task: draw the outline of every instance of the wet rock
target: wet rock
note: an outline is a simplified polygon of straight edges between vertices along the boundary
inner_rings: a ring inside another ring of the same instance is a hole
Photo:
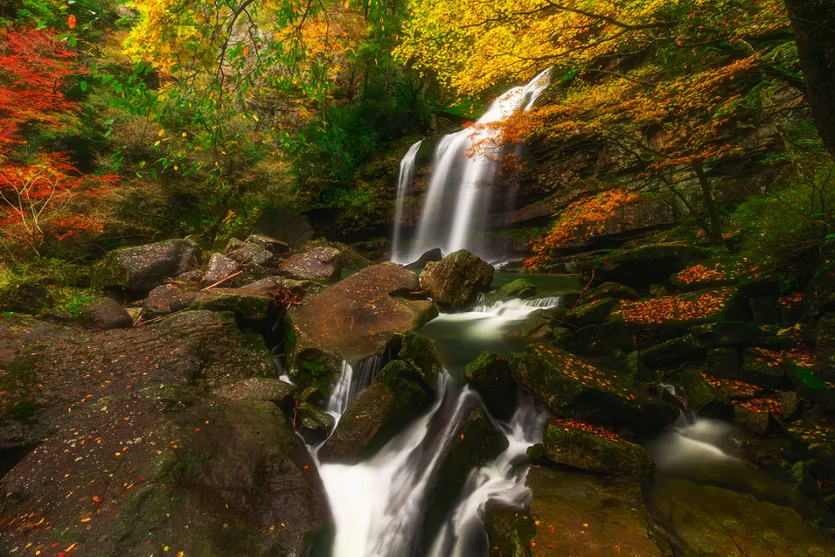
[[[757,496],[751,493],[739,492],[714,485],[700,484],[681,478],[665,478],[657,481],[649,494],[648,503],[667,532],[675,532],[673,543],[675,554],[699,556],[738,555],[781,555],[790,556],[829,555],[835,553],[835,545],[804,522],[800,514],[789,505],[782,505],[767,495]]]
[[[407,361],[395,360],[386,365],[368,387],[364,390],[349,404],[333,433],[319,451],[318,456],[322,462],[352,463],[371,457],[410,422],[416,418],[432,404],[432,392],[421,380],[419,371]]]
[[[690,332],[699,345],[707,348],[722,347],[733,347],[741,345],[756,345],[763,336],[761,329],[755,325],[750,323],[730,321],[718,321],[720,322],[707,323],[691,327]]]
[[[738,351],[734,348],[712,348],[707,350],[706,364],[708,374],[718,377],[732,379],[739,377],[739,356]]]
[[[51,547],[60,531],[62,549],[72,546],[77,555],[177,555],[239,555],[243,546],[249,556],[302,555],[327,548],[332,525],[327,500],[314,462],[277,407],[270,403],[235,401],[201,393],[198,389],[156,384],[137,393],[103,399],[86,409],[68,426],[32,453],[0,482],[0,490],[4,497],[4,516],[19,521],[35,512],[50,528],[0,529],[0,544],[7,548]]]
[[[196,266],[201,251],[195,242],[188,240],[175,239],[141,246],[118,249],[107,253],[92,269],[91,277],[94,287],[103,288],[118,288],[135,291],[147,291],[163,283],[166,278],[177,276]]]
[[[566,308],[548,308],[534,311],[527,316],[524,321],[514,326],[504,334],[507,338],[516,339],[540,340],[549,336],[553,328],[566,326],[572,328],[576,327],[577,322],[575,317]]]
[[[640,298],[639,294],[633,289],[627,286],[613,282],[607,282],[590,289],[582,296],[582,302],[589,303],[606,298],[611,298],[619,300],[625,300],[634,301]]]
[[[646,449],[628,441],[602,428],[572,420],[552,419],[547,420],[544,430],[543,443],[544,454],[553,462],[604,475],[646,480],[654,474],[654,462]]]
[[[673,422],[679,415],[678,409],[634,384],[631,378],[598,368],[555,347],[542,344],[531,344],[523,352],[512,354],[509,360],[513,376],[517,383],[558,416],[599,424],[630,428],[640,431],[656,431]]]
[[[158,317],[186,309],[195,295],[184,291],[174,284],[166,284],[154,288],[143,302],[141,314],[141,318],[146,321]]]
[[[278,379],[263,377],[252,377],[241,381],[220,387],[214,391],[217,395],[236,400],[268,401],[273,403],[285,410],[292,408],[295,391],[291,385]]]
[[[785,369],[786,375],[793,385],[800,396],[806,399],[817,403],[826,409],[835,410],[835,384],[824,380],[818,376],[815,369],[804,366],[792,361],[786,361],[781,369]]]
[[[313,247],[296,254],[292,255],[278,266],[278,274],[291,279],[302,280],[335,281],[339,279],[342,269],[342,255],[338,249],[326,247]]]
[[[686,267],[690,262],[708,257],[706,251],[692,245],[676,244],[654,244],[627,250],[618,250],[614,254],[582,263],[581,267],[584,278],[588,280],[594,270],[595,283],[616,282],[635,288],[661,283],[668,284],[670,276]]]
[[[82,322],[89,325],[102,330],[113,329],[130,328],[133,324],[133,320],[131,317],[120,304],[111,298],[102,297],[85,304],[81,309],[79,315]]]
[[[252,376],[266,377],[276,373],[272,358],[260,336],[240,332],[231,314],[188,310],[144,327],[98,332],[80,328],[60,329],[60,336],[35,342],[14,356],[4,367],[2,379],[6,386],[5,403],[0,409],[0,449],[36,445],[75,417],[77,411],[104,396],[120,395],[156,383],[170,383],[215,388]]]
[[[439,262],[429,262],[420,274],[420,285],[429,291],[434,301],[443,308],[456,309],[461,309],[474,303],[479,293],[488,291],[493,279],[493,267],[475,255],[465,250],[460,250],[449,255]]]
[[[33,282],[23,282],[17,286],[11,300],[11,306],[12,310],[19,313],[32,314],[36,314],[43,310],[54,308],[54,301],[52,296],[49,292],[43,285]]]
[[[366,268],[313,296],[306,296],[301,304],[290,309],[287,314],[287,345],[291,379],[306,388],[316,382],[324,393],[328,393],[338,377],[341,359],[355,363],[382,350],[393,333],[409,333],[417,329],[438,313],[431,301],[409,299],[409,293],[420,289],[416,274],[393,263],[385,263]],[[307,362],[316,362],[315,369],[308,366]]]
[[[314,405],[307,402],[300,402],[296,408],[296,418],[295,425],[300,428],[302,434],[308,443],[317,443],[323,441],[330,433],[333,429],[336,422],[333,416],[328,414]]]
[[[400,348],[397,354],[397,358],[413,365],[418,371],[422,380],[432,389],[436,388],[439,374],[443,372],[443,365],[432,341],[421,334],[416,332],[410,332],[402,336],[400,343]]]
[[[471,472],[474,468],[494,459],[508,447],[508,440],[493,424],[474,396],[464,402],[458,410],[459,414],[453,417],[455,427],[447,443],[443,445],[440,455],[425,455],[421,458],[439,458],[438,464],[428,480],[426,507],[421,546],[428,550],[443,522],[458,502],[461,493]],[[462,419],[457,421],[459,415]]]
[[[498,289],[487,293],[484,297],[484,304],[493,304],[497,302],[515,299],[526,299],[534,297],[537,291],[537,286],[526,279],[520,278],[505,284]]]
[[[601,323],[620,305],[619,301],[613,298],[604,298],[578,306],[570,310],[569,314],[573,316],[580,327],[584,327]]]
[[[464,377],[467,382],[482,398],[486,407],[494,418],[501,420],[508,420],[513,414],[516,404],[516,394],[517,387],[507,361],[494,353],[483,352],[478,358],[465,366]]]
[[[660,366],[673,366],[688,362],[693,363],[698,363],[705,360],[706,356],[706,350],[702,347],[693,339],[692,335],[685,335],[685,336],[667,341],[647,349],[641,351],[640,355],[648,365],[653,367]]]
[[[235,273],[238,269],[238,263],[220,253],[213,253],[210,258],[206,270],[201,279],[200,283],[202,287],[206,287],[214,285]]]
[[[261,291],[225,288],[215,288],[196,293],[189,304],[189,310],[205,310],[223,312],[231,312],[241,319],[259,322],[267,322],[277,317],[278,308],[274,299],[270,294]]]
[[[533,549],[531,544],[536,532],[535,520],[528,511],[522,511],[513,508],[502,502],[494,500],[488,500],[484,507],[482,518],[484,529],[488,537],[488,557],[533,557]]]
[[[612,555],[627,555],[645,557],[660,557],[669,553],[661,551],[652,541],[658,537],[652,526],[650,515],[643,502],[640,484],[636,481],[605,479],[598,476],[543,468],[533,468],[528,472],[526,484],[532,491],[531,512],[538,520],[532,552],[534,556],[547,557],[554,555],[593,557],[608,557]]]
[[[754,347],[749,347],[744,351],[743,364],[736,378],[766,388],[776,388],[784,384],[786,375],[784,366],[782,364],[783,359],[781,354]]]
[[[617,350],[621,350],[625,352],[630,352],[634,350],[634,343],[632,335],[622,322],[616,321],[592,325],[576,330],[571,330],[558,338],[552,333],[556,345],[570,352],[575,353],[610,355]]]
[[[413,262],[403,266],[407,269],[414,271],[422,270],[429,262],[437,262],[443,260],[443,255],[440,248],[434,248],[424,253],[420,258]]]
[[[686,397],[689,407],[700,416],[725,420],[730,419],[733,410],[729,400],[724,393],[707,382],[698,369],[689,369],[676,374],[674,378],[674,384],[678,387],[678,391]]]

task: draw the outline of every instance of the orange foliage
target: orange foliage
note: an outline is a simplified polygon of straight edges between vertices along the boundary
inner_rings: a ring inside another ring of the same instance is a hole
[[[564,418],[551,418],[551,422],[561,426],[567,431],[570,429],[580,430],[597,436],[612,441],[630,444],[635,444],[630,442],[618,435],[601,426],[591,424],[577,420]]]
[[[615,215],[617,209],[622,206],[638,199],[638,195],[621,189],[616,189],[601,193],[594,197],[581,200],[571,205],[560,215],[559,219],[546,237],[534,242],[531,247],[535,255],[525,261],[525,268],[534,269],[541,267],[553,253],[557,249],[571,242],[585,240],[604,233],[607,219]]]
[[[625,302],[613,315],[621,315],[627,323],[662,324],[673,321],[690,321],[712,316],[721,312],[734,294],[735,290],[731,287],[699,293],[677,295],[635,302]]]

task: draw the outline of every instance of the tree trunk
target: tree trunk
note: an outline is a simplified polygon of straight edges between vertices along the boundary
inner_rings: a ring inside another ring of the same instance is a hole
[[[820,135],[826,148],[835,156],[835,78],[835,0],[785,0],[795,34],[800,62],[808,89],[808,99]]]
[[[694,164],[693,169],[697,176],[702,192],[704,205],[710,221],[710,229],[708,232],[708,236],[712,244],[717,245],[721,245],[724,240],[722,236],[721,223],[715,202],[712,187],[700,164]]]

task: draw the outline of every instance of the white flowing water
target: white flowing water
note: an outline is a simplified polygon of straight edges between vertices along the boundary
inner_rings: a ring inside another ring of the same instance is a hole
[[[358,369],[356,372],[347,361],[343,361],[339,381],[332,394],[326,403],[325,411],[338,419],[344,412],[350,402],[363,390],[367,387],[382,367],[382,358],[378,355],[374,355],[363,360],[357,364]]]
[[[415,171],[415,164],[416,156],[422,143],[422,139],[412,145],[402,159],[400,164],[396,196],[396,206],[392,239],[391,256],[392,261],[403,264],[409,263],[412,261],[406,261],[401,251],[401,223],[404,213],[405,201],[411,192],[413,186]]]
[[[678,472],[704,464],[732,463],[738,460],[728,452],[734,430],[730,424],[716,420],[698,417],[690,421],[683,414],[680,419],[663,435],[649,447],[657,467],[661,471]]]
[[[497,339],[502,337],[504,333],[523,321],[533,312],[542,309],[560,307],[563,301],[561,296],[523,300],[516,299],[487,304],[481,303],[476,305],[471,311],[456,313],[443,313],[429,323],[428,327],[433,329],[446,327],[455,324],[461,329],[463,335],[471,339]]]
[[[407,259],[414,261],[428,249],[440,247],[444,253],[450,253],[459,249],[466,248],[479,253],[478,237],[483,230],[483,223],[476,220],[485,216],[489,206],[492,188],[501,169],[500,159],[504,148],[498,144],[500,130],[490,125],[505,120],[518,110],[529,110],[550,83],[550,70],[545,70],[526,85],[513,88],[496,99],[483,116],[479,118],[474,129],[465,129],[442,138],[434,155],[432,176],[421,210],[417,233]],[[398,189],[398,211],[403,211]],[[443,209],[452,208],[451,212]]]

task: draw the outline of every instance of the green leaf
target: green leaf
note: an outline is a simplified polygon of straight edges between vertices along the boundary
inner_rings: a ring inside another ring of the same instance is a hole
[[[79,83],[79,86],[82,91],[82,92],[86,92],[87,88],[87,82],[83,80]]]

